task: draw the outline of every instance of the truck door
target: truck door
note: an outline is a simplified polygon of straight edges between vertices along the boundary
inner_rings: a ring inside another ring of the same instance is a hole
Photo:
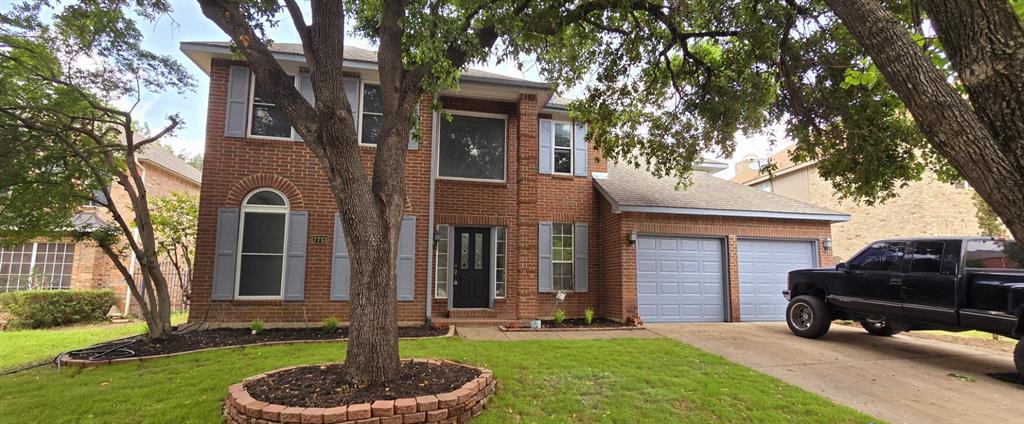
[[[906,242],[877,242],[865,249],[847,263],[848,277],[845,281],[842,295],[857,310],[892,318],[902,316],[902,300],[901,291],[903,274],[902,265]]]
[[[903,278],[902,290],[904,315],[908,319],[939,323],[957,324],[956,307],[956,291],[958,259],[960,247],[958,242],[934,240],[936,241],[914,241],[910,247],[909,266]]]

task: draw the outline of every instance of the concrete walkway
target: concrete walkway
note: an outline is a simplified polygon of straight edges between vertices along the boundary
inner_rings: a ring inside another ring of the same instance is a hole
[[[646,329],[622,330],[563,331],[530,331],[504,332],[495,327],[457,327],[456,331],[458,336],[471,340],[500,341],[541,340],[570,340],[593,339],[632,338],[655,338],[659,336]]]
[[[863,329],[834,325],[822,339],[812,340],[793,336],[784,323],[724,323],[720,324],[646,324],[650,331],[722,356],[731,361],[747,366],[881,419],[896,423],[997,423],[1024,424],[1024,385],[1001,381],[989,375],[1013,373],[1012,354],[990,350],[904,336],[884,337],[869,336]]]

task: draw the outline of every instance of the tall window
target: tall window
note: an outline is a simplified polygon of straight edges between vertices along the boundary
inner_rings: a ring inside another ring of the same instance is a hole
[[[553,286],[554,290],[565,290],[570,291],[574,289],[573,278],[573,224],[569,223],[554,223],[552,226],[552,264]]]
[[[571,122],[556,122],[552,125],[554,126],[553,135],[553,156],[554,172],[562,174],[573,174],[573,162],[572,158],[573,148],[573,134]]]
[[[281,138],[291,138],[291,127],[284,114],[260,87],[253,77],[253,86],[251,106],[249,135],[255,136]],[[290,81],[294,84],[294,77],[290,77]]]
[[[506,177],[506,120],[504,116],[461,112],[452,112],[452,121],[441,119],[439,131],[439,157],[438,176],[444,178],[478,180],[504,181]]]
[[[506,251],[507,247],[507,231],[506,227],[497,227],[495,230],[495,281],[495,298],[504,298],[506,294],[506,271],[507,267],[506,262],[507,255]]]
[[[448,294],[448,262],[449,254],[448,225],[440,225],[437,227],[438,237],[436,247],[435,262],[436,266],[435,295],[436,298],[447,298]]]
[[[74,244],[68,243],[26,243],[21,246],[9,249],[0,247],[0,292],[9,292],[27,290],[56,289],[69,289],[73,264]]]
[[[363,84],[360,133],[360,142],[363,144],[370,144],[375,145],[379,142],[382,125],[383,109],[382,110],[380,87],[379,85]]]
[[[242,210],[239,255],[236,290],[236,297],[249,298],[279,298],[282,293],[284,277],[284,261],[288,208],[287,200],[281,193],[270,189],[259,189],[249,194],[244,200]]]

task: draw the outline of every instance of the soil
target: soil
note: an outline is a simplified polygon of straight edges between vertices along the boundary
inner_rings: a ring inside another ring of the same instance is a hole
[[[403,361],[399,376],[392,383],[381,385],[359,386],[346,377],[343,364],[338,364],[300,367],[272,374],[265,377],[247,382],[244,387],[251,397],[260,401],[293,407],[315,407],[324,408],[386,400],[432,395],[454,391],[480,375],[479,370],[461,365],[449,364],[409,363]]]
[[[592,320],[591,324],[586,324],[585,320],[581,318],[574,318],[572,319],[565,319],[561,324],[557,324],[552,320],[542,320],[542,328],[608,328],[629,327],[633,327],[633,325],[621,323],[605,318],[596,318]]]
[[[134,355],[114,353],[102,359],[110,359],[135,356],[140,357],[201,350],[210,348],[236,346],[270,342],[290,341],[333,340],[347,338],[348,328],[341,328],[336,331],[328,333],[319,328],[266,329],[255,335],[247,328],[219,328],[205,330],[191,331],[176,335],[166,340],[149,340],[142,338],[123,348],[134,352]],[[422,327],[398,327],[399,338],[439,336],[447,333],[447,329]],[[69,354],[74,359],[88,359],[102,351],[126,342],[122,340],[101,345]]]

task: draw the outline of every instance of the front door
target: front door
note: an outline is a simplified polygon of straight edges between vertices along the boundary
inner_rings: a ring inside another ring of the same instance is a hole
[[[490,228],[462,228],[456,227],[455,232],[453,283],[454,294],[453,303],[453,308],[488,308],[490,293],[489,289],[490,271]]]

